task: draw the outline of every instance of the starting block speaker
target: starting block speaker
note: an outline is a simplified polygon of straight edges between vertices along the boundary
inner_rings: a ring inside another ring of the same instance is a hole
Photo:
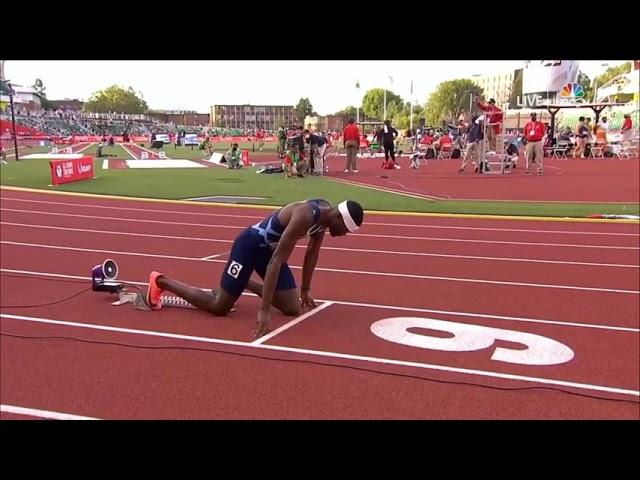
[[[149,159],[149,153],[146,151],[142,151],[140,155],[140,158],[143,159]]]
[[[106,259],[102,264],[97,265],[92,268],[92,291],[101,291],[114,293],[123,289],[123,284],[118,282],[112,281],[117,278],[118,268],[116,262],[110,259]]]

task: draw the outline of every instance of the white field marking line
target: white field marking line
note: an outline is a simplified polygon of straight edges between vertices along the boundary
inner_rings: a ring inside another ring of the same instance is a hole
[[[465,230],[533,233],[556,234],[597,235],[624,236],[640,236],[640,233],[604,232],[572,231],[558,230],[521,229],[478,227],[455,226],[420,224],[392,223],[378,222],[368,222],[367,220],[366,225],[399,227]],[[143,212],[160,213],[164,215],[171,214],[208,216],[215,217],[257,219],[264,218],[264,215],[260,216],[243,215],[197,212],[152,209],[128,207],[121,207],[106,205],[95,205],[25,199],[21,199],[2,196],[0,201],[10,201],[36,203],[51,205],[62,205],[72,207],[80,207]]]
[[[338,181],[349,184],[366,188],[371,188],[392,193],[404,195],[416,196],[419,198],[444,201],[453,199],[450,195],[442,196],[425,193],[411,189],[408,189],[403,185],[397,182],[387,179],[389,183],[395,183],[405,188],[402,190],[397,188],[387,187],[383,185],[374,185],[347,179],[341,179],[333,177],[332,179]]]
[[[212,260],[219,257],[226,255],[230,253],[230,251],[225,251],[220,253],[200,258],[199,260],[204,260],[204,261],[208,260]]]
[[[10,147],[11,149],[14,153],[7,153],[7,157],[14,156],[15,156],[15,149],[14,148],[12,144]],[[28,148],[27,146],[17,146],[18,150]],[[7,150],[6,150],[7,152],[9,151]],[[9,145],[8,143],[7,145]]]
[[[94,142],[92,143],[90,143],[84,147],[74,152],[75,154],[80,153],[87,149],[96,143]]]
[[[72,214],[68,213],[18,209],[4,207],[0,207],[1,210],[14,212],[60,216],[76,217],[98,219],[119,221],[173,225],[189,226],[211,228],[220,228],[243,229],[247,228],[247,225],[226,225],[204,223],[173,222],[149,219],[128,218],[120,217],[109,217],[100,215],[90,216],[92,215]],[[537,230],[501,229],[492,229],[498,231],[530,232],[539,233],[565,233],[584,234],[589,232],[567,232],[559,231]],[[377,225],[414,227],[416,225],[404,224],[381,223]],[[433,239],[429,237],[397,237],[401,238]],[[640,236],[640,234],[625,234],[621,233],[614,235],[636,236]],[[445,228],[454,228],[467,229],[466,227],[442,227]],[[477,240],[487,243],[495,241],[487,240]],[[138,209],[146,212],[153,211],[151,210]],[[493,230],[487,229],[477,228],[477,230]],[[452,240],[445,237],[443,240]],[[154,212],[161,212],[159,209]],[[351,234],[355,236],[361,234]],[[380,237],[385,235],[376,235]],[[561,246],[566,244],[557,244]],[[441,228],[439,226],[434,228]],[[603,232],[596,232],[599,234]],[[441,237],[434,237],[437,239]],[[542,245],[544,244],[532,243]]]
[[[33,244],[21,242],[4,241],[0,241],[1,244],[39,248],[44,248],[60,250],[64,250],[84,252],[112,254],[116,255],[135,256],[154,258],[161,258],[191,261],[211,261],[212,259],[192,257],[175,256],[171,255],[143,253],[137,252],[121,251],[98,249],[89,249],[77,247],[61,246],[38,244]]]
[[[453,316],[474,317],[499,320],[503,320],[520,322],[589,328],[636,333],[640,333],[640,329],[626,327],[558,321],[556,320],[546,320],[523,317],[504,316],[469,312],[462,312],[398,306],[357,302],[352,302],[336,300],[316,299],[316,301],[323,302],[331,302],[337,305],[351,306],[369,308],[427,313],[445,314]],[[13,273],[46,277],[91,280],[91,277],[60,274],[0,268],[0,272]],[[143,282],[122,280],[124,283],[141,286],[148,286],[148,283]],[[244,292],[241,294],[245,296],[257,297],[256,293]],[[210,288],[200,288],[204,291],[210,291]]]
[[[516,245],[539,246],[566,247],[604,249],[640,250],[640,247],[604,245],[571,244],[557,243],[523,242],[492,240],[465,239],[436,237],[418,237],[351,233],[350,237],[396,238],[396,239],[449,242],[458,242],[490,244],[503,244]],[[0,208],[0,210],[5,210],[18,212],[60,216],[76,217],[129,222],[192,226],[211,228],[217,228],[238,229],[245,230],[247,226],[224,225],[210,224],[198,224],[174,222],[167,222],[158,220],[140,219],[127,219],[115,217],[94,216],[25,210]],[[49,228],[43,225],[42,228]]]
[[[326,250],[352,251],[357,252],[419,256],[452,258],[486,260],[491,261],[509,261],[529,263],[542,263],[585,266],[604,267],[635,268],[640,268],[640,265],[620,264],[609,264],[585,262],[562,261],[529,259],[507,258],[441,254],[432,254],[417,252],[400,252],[380,250],[354,249],[334,247],[322,247]],[[189,257],[126,251],[128,252],[98,249],[90,249],[79,247],[72,247],[61,245],[40,244],[24,242],[18,242],[2,240],[0,244],[42,248],[46,248],[99,253],[106,253],[148,257],[159,258],[169,258],[183,260],[200,260],[204,261],[211,260],[231,253],[228,251],[203,257]],[[298,245],[296,248],[305,248],[307,247]]]
[[[37,228],[54,230],[73,231],[92,233],[107,234],[114,235],[135,236],[155,238],[173,239],[184,240],[201,241],[223,243],[233,243],[233,240],[214,239],[210,238],[187,237],[136,233],[86,229],[81,229],[66,227],[44,226],[6,222],[0,222],[0,225],[6,225],[31,228]]]
[[[480,279],[461,277],[449,277],[399,273],[393,272],[381,272],[362,270],[344,269],[340,269],[325,267],[317,267],[316,271],[353,274],[419,279],[488,284],[545,288],[617,293],[628,294],[640,294],[640,291],[617,289],[612,289],[597,287],[588,287],[569,285],[528,283]],[[127,255],[132,256],[153,256],[150,254],[142,254],[127,252],[103,250],[84,249],[75,247],[66,247],[36,244],[22,245],[23,246],[64,250],[79,251]],[[209,259],[205,259],[194,257],[181,257],[173,256],[174,259],[182,260],[201,261],[226,264],[227,260]],[[292,265],[288,265],[293,269],[301,270],[302,266]],[[152,255],[159,258],[172,258],[168,255]],[[16,245],[20,242],[12,242]],[[3,241],[0,243],[7,243],[7,241]]]
[[[219,344],[311,355],[372,363],[410,367],[495,378],[561,386],[589,390],[600,391],[617,394],[640,396],[640,391],[620,388],[573,382],[559,380],[489,371],[446,366],[442,365],[413,362],[317,350],[306,349],[266,344],[256,344],[245,342],[169,333],[151,330],[142,330],[83,323],[64,321],[38,317],[30,317],[0,313],[0,317],[16,320],[98,330],[176,339],[213,344]]]
[[[321,311],[326,308],[334,304],[332,301],[328,301],[310,310],[266,335],[255,340],[250,344],[256,345],[261,344],[271,339],[277,335],[291,328],[299,323]]]
[[[405,192],[388,188],[382,187],[361,183],[340,179],[337,178],[327,177],[327,179],[334,182],[339,183],[356,186],[382,192],[398,195],[430,201],[434,201],[438,200],[442,201],[447,200],[446,198],[433,196],[425,194]]]
[[[573,244],[553,243],[531,242],[520,242],[493,240],[462,239],[456,238],[432,237],[422,237],[400,236],[389,235],[369,234],[362,234],[353,233],[349,236],[354,236],[378,238],[390,238],[408,240],[437,241],[472,243],[496,244],[519,245],[542,246],[560,247],[583,248],[615,249],[632,250],[640,250],[640,247],[609,246],[597,245]]]
[[[491,257],[445,254],[438,254],[422,252],[394,251],[374,249],[365,249],[342,247],[335,247],[325,246],[324,250],[330,250],[352,252],[373,253],[418,256],[426,256],[450,258],[482,259],[491,260],[518,261],[537,263],[551,263],[602,266],[613,266],[635,268],[639,267],[635,265],[611,264],[604,264],[584,262],[579,262],[527,259],[507,257]],[[227,225],[205,224],[199,224],[179,222],[169,222],[157,220],[123,218],[60,213],[4,208],[0,208],[0,211],[7,211],[24,213],[39,214],[50,216],[74,217],[140,223],[202,227],[213,228],[220,228],[243,229],[248,228],[239,226]],[[296,245],[296,248],[307,248],[303,245]],[[202,257],[205,259],[216,257]]]
[[[119,145],[133,158],[131,159],[140,159],[139,157],[135,155],[132,151],[127,148],[124,143]]]
[[[101,420],[97,418],[81,416],[58,412],[21,407],[9,405],[0,405],[0,412],[10,413],[35,417],[59,420]]]
[[[155,157],[159,157],[158,152],[151,150],[145,147],[140,146],[136,144],[136,146],[142,150],[144,150],[155,155],[157,156]],[[165,151],[166,160],[167,159],[171,159],[168,155],[167,156]],[[159,150],[162,151],[164,150]]]

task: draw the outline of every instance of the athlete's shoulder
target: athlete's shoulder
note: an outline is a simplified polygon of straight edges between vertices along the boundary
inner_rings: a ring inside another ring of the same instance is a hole
[[[306,200],[306,203],[314,205],[318,205],[327,206],[331,207],[332,206],[330,202],[324,199],[308,199],[310,200]]]

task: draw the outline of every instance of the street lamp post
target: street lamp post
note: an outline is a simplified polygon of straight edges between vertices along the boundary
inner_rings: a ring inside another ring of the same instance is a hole
[[[384,106],[383,121],[387,119],[387,91],[385,86],[384,93]],[[389,73],[388,72],[386,73],[389,78],[391,87],[393,84],[393,80]]]
[[[470,92],[470,99],[469,118],[469,122],[471,122],[473,106],[472,105],[473,96],[473,92]],[[471,76],[475,78],[480,77],[480,74],[474,74]]]
[[[11,116],[12,120],[13,139],[16,161],[19,161],[17,139],[15,119],[14,106],[13,98],[16,92],[13,89],[9,80],[2,80],[2,91],[6,91],[9,97],[10,101]]]

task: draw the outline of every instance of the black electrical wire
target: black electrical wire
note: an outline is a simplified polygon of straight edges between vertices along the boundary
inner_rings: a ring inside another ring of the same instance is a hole
[[[405,378],[417,379],[442,384],[472,386],[493,390],[514,392],[513,391],[543,390],[562,393],[587,398],[615,402],[629,403],[640,406],[640,401],[621,399],[585,394],[559,388],[533,386],[535,387],[500,387],[476,383],[434,379],[427,377],[402,373],[396,373],[367,368],[348,365],[340,365],[310,360],[291,359],[267,357],[255,354],[194,347],[176,346],[146,346],[121,342],[113,342],[86,340],[74,337],[62,336],[27,336],[12,334],[0,331],[0,336],[4,336],[23,339],[67,340],[93,344],[119,346],[131,348],[155,350],[184,350],[226,354],[243,357],[292,363],[308,364],[348,369]]]
[[[90,286],[68,297],[58,300],[40,304],[32,304],[12,305],[0,304],[0,308],[34,308],[55,305],[72,299],[92,289]],[[27,275],[2,273],[1,275],[5,276],[21,278],[35,278],[50,281],[59,281],[71,283],[80,283],[87,284],[86,280],[69,279],[47,278]],[[124,282],[119,282],[139,291],[143,290],[138,286]]]
[[[640,401],[612,398],[585,394],[552,387],[499,387],[469,382],[461,382],[435,379],[416,375],[395,373],[347,365],[338,365],[309,360],[300,360],[266,357],[253,354],[201,348],[194,347],[148,346],[116,342],[107,342],[86,340],[74,337],[60,336],[24,336],[0,332],[1,336],[25,339],[32,339],[69,340],[85,343],[118,346],[133,348],[157,350],[185,350],[220,353],[258,359],[328,366],[393,376],[417,379],[444,384],[473,386],[501,391],[515,391],[544,390],[563,393],[593,399],[616,402],[630,403],[640,405]],[[49,303],[30,305],[0,305],[0,308],[29,308],[54,305],[72,299],[92,289],[89,287],[66,298]],[[76,283],[85,282],[80,280],[35,277],[24,275],[3,273],[1,275],[25,278],[37,278],[54,281],[64,281]],[[126,285],[141,291],[139,286],[121,282]]]
[[[62,299],[50,302],[38,304],[32,304],[12,305],[0,304],[0,308],[32,308],[48,306],[55,305],[67,301],[76,297],[86,292],[91,290],[91,287],[89,287],[77,292],[70,296]]]

